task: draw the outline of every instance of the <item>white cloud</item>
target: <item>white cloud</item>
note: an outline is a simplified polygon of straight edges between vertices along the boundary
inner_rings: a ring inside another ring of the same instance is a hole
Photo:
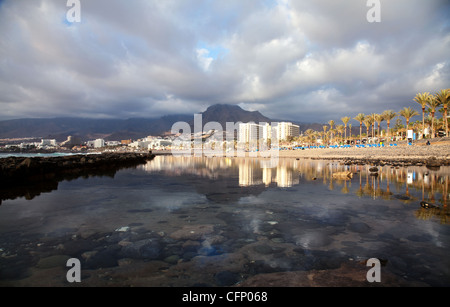
[[[200,49],[196,49],[197,57],[197,59],[201,68],[205,71],[208,71],[210,66],[214,59],[212,57],[208,56],[209,54],[209,50],[204,48]]]
[[[355,0],[263,1],[253,0],[239,1],[176,0],[154,1],[137,0],[130,3],[102,0],[82,2],[82,22],[69,25],[63,21],[67,8],[64,1],[21,1],[5,0],[0,7],[0,102],[3,118],[55,115],[128,116],[132,114],[151,114],[155,116],[171,113],[199,112],[212,103],[233,103],[260,110],[269,117],[327,122],[334,113],[337,119],[343,114],[350,116],[366,107],[372,109],[390,107],[400,109],[411,101],[415,93],[448,86],[450,79],[449,67],[450,27],[448,21],[449,3],[443,0],[409,0],[381,1],[382,22],[373,24],[366,21],[367,1]]]

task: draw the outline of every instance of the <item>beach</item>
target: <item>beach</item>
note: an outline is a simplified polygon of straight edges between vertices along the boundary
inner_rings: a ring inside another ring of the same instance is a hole
[[[439,166],[450,165],[450,138],[438,138],[434,139],[426,139],[412,142],[410,146],[406,141],[386,143],[382,147],[377,144],[367,144],[363,147],[354,145],[346,147],[340,146],[321,148],[287,149],[278,150],[279,158],[313,159],[318,160],[334,160],[341,161],[348,164],[374,164],[378,165],[389,164],[398,164],[404,166],[410,165]],[[172,155],[171,150],[154,150],[152,153],[156,155]],[[245,152],[245,157],[253,157],[258,158],[262,156],[256,152]],[[188,153],[175,151],[173,155],[188,155]],[[265,153],[266,157],[273,157],[273,153]],[[430,145],[426,145],[427,140],[430,140]],[[235,153],[235,157],[242,156]],[[221,156],[218,153],[213,156]],[[228,152],[225,156],[229,156]]]
[[[426,140],[414,142],[409,146],[406,142],[400,143],[383,144],[385,146],[372,146],[358,147],[354,146],[346,148],[339,147],[335,148],[319,148],[299,150],[280,150],[280,157],[319,159],[334,160],[341,160],[349,162],[386,163],[384,164],[399,163],[419,164],[436,166],[441,165],[450,165],[450,140],[447,138],[443,139],[430,140],[431,145],[426,145]]]

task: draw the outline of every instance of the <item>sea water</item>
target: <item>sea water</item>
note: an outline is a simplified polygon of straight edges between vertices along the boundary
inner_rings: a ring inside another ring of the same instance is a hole
[[[415,286],[450,286],[450,226],[448,206],[449,168],[379,166],[376,173],[369,171],[370,165],[346,165],[331,161],[281,159],[276,167],[265,169],[257,158],[214,158],[158,156],[144,165],[119,171],[113,175],[84,178],[61,182],[53,189],[34,196],[3,200],[0,210],[0,285],[27,286],[69,286],[67,261],[74,258],[80,260],[81,280],[77,286],[208,286],[267,285],[267,279],[275,286],[308,285],[308,276],[322,276],[335,286],[368,285],[365,274],[369,268],[364,265],[368,259],[377,258],[382,264],[380,281],[386,285]],[[351,175],[348,179],[332,175],[347,170]]]

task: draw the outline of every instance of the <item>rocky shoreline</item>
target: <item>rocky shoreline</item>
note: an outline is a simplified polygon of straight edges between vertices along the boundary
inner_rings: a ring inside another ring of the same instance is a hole
[[[101,153],[103,154],[80,155],[75,155],[55,157],[16,157],[14,156],[0,159],[0,184],[10,184],[16,182],[22,182],[28,180],[40,180],[50,178],[60,174],[81,175],[86,171],[114,169],[142,164],[155,157],[152,153],[145,154],[135,153]]]

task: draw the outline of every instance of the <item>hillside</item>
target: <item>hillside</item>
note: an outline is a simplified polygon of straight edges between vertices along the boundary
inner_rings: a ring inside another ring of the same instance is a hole
[[[183,121],[188,123],[193,126],[194,114],[179,114],[177,115],[169,115],[158,118],[103,119],[73,118],[37,118],[19,119],[0,121],[0,139],[11,138],[21,138],[30,137],[55,139],[58,141],[64,141],[69,135],[78,136],[84,141],[99,138],[103,138],[108,140],[136,139],[145,137],[149,135],[160,135],[171,130],[172,125],[176,122]],[[226,122],[253,122],[257,123],[262,122],[270,122],[284,121],[271,119],[256,111],[247,111],[236,105],[217,104],[209,107],[203,112],[201,112],[203,125],[208,122],[214,121],[220,123],[225,131],[226,127]],[[310,128],[315,130],[322,131],[322,124],[314,123],[300,123],[293,121],[300,126],[300,130],[304,131]]]

